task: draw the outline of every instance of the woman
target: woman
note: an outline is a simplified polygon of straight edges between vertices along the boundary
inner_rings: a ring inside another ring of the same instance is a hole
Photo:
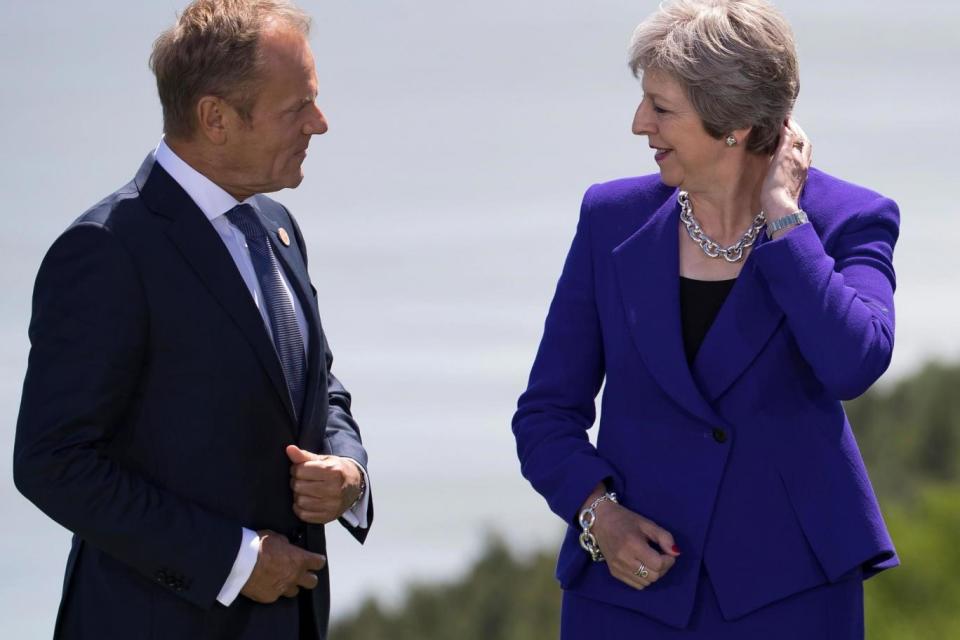
[[[841,402],[864,392],[887,368],[893,345],[893,248],[898,235],[898,207],[888,199],[810,168],[812,144],[790,115],[799,86],[793,37],[781,14],[763,0],[680,0],[665,5],[637,28],[631,48],[631,67],[642,79],[643,93],[632,131],[648,139],[661,173],[593,186],[585,195],[578,228],[551,306],[527,391],[521,396],[513,424],[524,475],[569,525],[556,572],[563,588],[562,638],[863,638],[862,579],[898,563]],[[586,438],[595,416],[594,397],[605,382],[596,448]]]

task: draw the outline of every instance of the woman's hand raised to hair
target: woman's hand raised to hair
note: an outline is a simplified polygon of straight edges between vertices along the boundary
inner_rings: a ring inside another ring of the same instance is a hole
[[[800,126],[794,119],[790,118],[782,128],[779,145],[770,163],[761,191],[761,205],[769,223],[799,210],[799,199],[806,181],[812,157],[812,144]]]

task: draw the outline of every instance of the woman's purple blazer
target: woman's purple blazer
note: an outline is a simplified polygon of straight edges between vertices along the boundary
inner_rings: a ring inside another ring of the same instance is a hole
[[[895,276],[891,260],[900,218],[894,201],[811,168],[800,203],[812,222],[771,241],[763,235],[746,261],[736,283],[705,338],[692,366],[687,366],[680,324],[677,190],[660,182],[658,175],[624,179],[593,186],[584,197],[579,224],[554,296],[526,392],[520,397],[513,424],[523,474],[569,527],[558,559],[557,576],[565,590],[638,611],[677,628],[687,625],[703,562],[726,618],[737,618],[771,602],[862,569],[865,577],[899,563],[841,402],[860,395],[887,369],[893,349]],[[600,481],[607,481],[625,506],[672,532],[682,552],[671,572],[647,590],[635,590],[614,579],[604,563],[593,563],[578,545],[576,519],[582,503]],[[594,398],[605,382],[596,448],[588,440],[587,431],[595,420]]]

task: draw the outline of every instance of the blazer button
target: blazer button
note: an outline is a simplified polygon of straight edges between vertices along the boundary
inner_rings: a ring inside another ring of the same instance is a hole
[[[714,428],[712,432],[713,437],[716,442],[722,444],[726,442],[727,438],[727,433],[723,429],[719,428]]]

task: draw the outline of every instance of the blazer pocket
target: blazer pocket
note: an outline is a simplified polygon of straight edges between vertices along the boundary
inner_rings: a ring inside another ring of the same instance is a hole
[[[807,445],[779,458],[777,466],[787,494],[805,537],[829,580],[833,583],[860,565],[869,565],[892,557],[893,549],[863,464],[852,438],[844,438],[840,443],[827,441],[816,434],[810,434]]]

